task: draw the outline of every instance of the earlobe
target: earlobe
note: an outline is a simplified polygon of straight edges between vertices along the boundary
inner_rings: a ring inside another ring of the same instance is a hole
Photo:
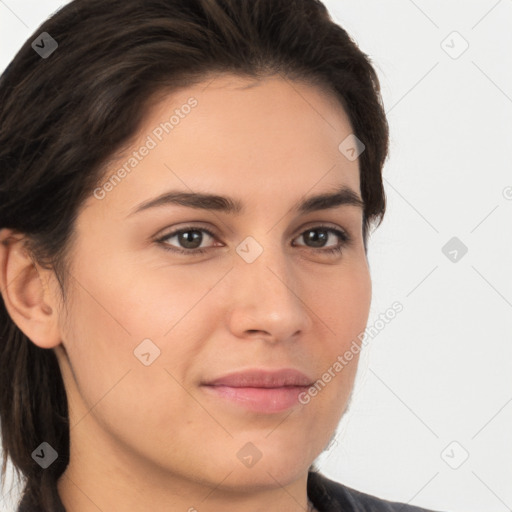
[[[56,301],[50,290],[46,285],[45,278],[48,271],[39,269],[24,244],[25,240],[23,236],[5,228],[0,231],[0,291],[6,308],[11,318],[22,332],[36,345],[42,348],[53,348],[60,343],[60,335],[58,327]]]

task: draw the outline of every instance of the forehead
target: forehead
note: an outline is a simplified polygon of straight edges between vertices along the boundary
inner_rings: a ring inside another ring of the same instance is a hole
[[[345,185],[359,194],[359,166],[357,160],[348,160],[338,147],[352,132],[350,121],[341,104],[333,95],[318,87],[276,76],[257,81],[232,75],[221,75],[159,97],[147,113],[132,143],[107,166],[104,183],[122,169],[122,179],[114,179],[104,204],[119,200],[125,210],[141,199],[148,199],[169,189],[179,189],[190,192],[211,192],[243,198],[255,197],[260,201],[275,202],[289,196],[299,199],[310,191],[318,193]]]

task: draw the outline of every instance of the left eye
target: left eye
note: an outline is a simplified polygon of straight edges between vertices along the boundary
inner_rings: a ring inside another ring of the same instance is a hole
[[[215,235],[210,230],[203,227],[194,227],[190,226],[171,232],[156,240],[156,242],[162,245],[164,249],[173,252],[189,255],[203,253],[207,252],[211,247],[203,248],[199,247],[203,241],[203,237],[202,233],[206,233],[208,237],[215,239]],[[351,243],[351,238],[346,232],[339,229],[325,226],[316,226],[306,230],[300,234],[298,238],[302,237],[317,246],[308,247],[312,249],[317,249],[321,252],[332,253],[341,253],[342,248]],[[339,240],[338,244],[325,248],[321,245],[328,240],[330,234],[334,234]],[[169,245],[168,241],[176,237],[181,247]]]

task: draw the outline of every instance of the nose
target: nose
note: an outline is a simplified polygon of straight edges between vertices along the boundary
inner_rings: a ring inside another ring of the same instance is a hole
[[[311,310],[308,306],[304,283],[304,271],[299,272],[284,248],[277,244],[273,246],[267,245],[253,261],[254,254],[248,258],[244,255],[258,249],[253,246],[244,254],[243,249],[235,255],[234,267],[229,276],[229,324],[233,335],[242,338],[262,338],[272,343],[293,339],[307,331],[312,321]]]

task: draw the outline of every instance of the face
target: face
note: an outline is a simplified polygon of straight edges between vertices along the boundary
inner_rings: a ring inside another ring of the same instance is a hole
[[[183,479],[228,487],[268,486],[292,481],[305,473],[330,440],[347,405],[356,372],[358,350],[347,365],[339,362],[366,326],[371,298],[371,284],[362,235],[362,207],[346,202],[300,209],[307,197],[349,189],[360,198],[359,161],[346,158],[338,146],[352,131],[347,115],[335,98],[315,87],[274,77],[254,82],[226,74],[163,97],[147,115],[135,141],[122,156],[108,164],[103,183],[85,203],[76,222],[76,240],[72,251],[66,316],[61,312],[60,328],[62,343],[55,348],[69,398],[72,452],[86,461],[96,456],[80,447],[95,445],[99,466],[112,465],[122,472]],[[286,369],[298,370],[317,391],[294,386],[282,376],[256,375],[255,381],[229,379],[221,385],[206,385],[233,372],[257,371],[276,372]],[[173,203],[169,198],[148,204],[170,192],[209,194],[228,198],[240,208],[230,211],[222,200]]]

